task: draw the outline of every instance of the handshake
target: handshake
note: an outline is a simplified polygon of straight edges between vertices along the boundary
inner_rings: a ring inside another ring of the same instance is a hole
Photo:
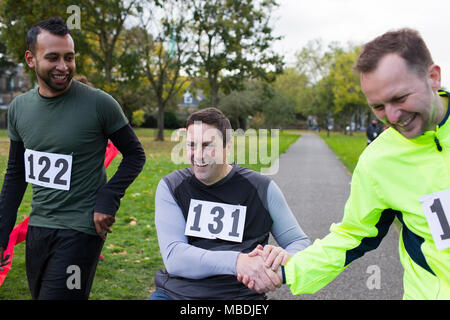
[[[280,287],[282,283],[282,272],[280,266],[285,265],[291,255],[282,248],[269,245],[264,246],[258,245],[253,251],[248,254],[240,253],[237,260],[236,270],[237,272],[237,279],[250,289],[260,293],[265,293]]]

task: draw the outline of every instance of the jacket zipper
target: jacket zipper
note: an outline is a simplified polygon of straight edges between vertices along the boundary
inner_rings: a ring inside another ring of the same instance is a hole
[[[436,129],[434,133],[434,141],[436,145],[438,151],[441,152],[442,152],[443,149],[441,144],[440,143],[438,136],[439,136],[439,133],[440,129],[438,124],[436,127]]]
[[[442,147],[440,143],[438,138],[437,137],[436,135],[434,138],[434,139],[437,149],[439,152],[442,152]]]

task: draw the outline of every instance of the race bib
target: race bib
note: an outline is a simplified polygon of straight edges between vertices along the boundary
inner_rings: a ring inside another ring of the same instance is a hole
[[[450,189],[442,191],[420,197],[420,201],[424,210],[425,215],[435,243],[438,250],[445,249],[450,247],[450,224],[449,226],[450,218]]]
[[[185,235],[210,239],[214,239],[218,238],[224,240],[236,242],[242,242],[246,213],[246,206],[226,204],[222,203],[191,199],[185,231]]]
[[[24,154],[25,166],[25,178],[26,182],[49,188],[63,190],[70,190],[70,183],[72,167],[72,156],[53,153],[42,152],[26,149]]]

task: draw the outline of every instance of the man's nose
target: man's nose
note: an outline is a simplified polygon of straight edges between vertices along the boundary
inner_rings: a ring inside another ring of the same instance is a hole
[[[397,107],[392,104],[389,103],[385,105],[385,109],[386,115],[388,122],[393,124],[398,122],[400,118],[401,112],[401,110]]]
[[[203,150],[202,145],[197,145],[196,147],[195,145],[194,152],[194,158],[197,159],[201,160],[203,157]]]
[[[63,57],[62,59],[61,57],[61,60],[60,58],[56,67],[57,70],[62,71],[67,71],[68,69],[68,67],[66,62]]]

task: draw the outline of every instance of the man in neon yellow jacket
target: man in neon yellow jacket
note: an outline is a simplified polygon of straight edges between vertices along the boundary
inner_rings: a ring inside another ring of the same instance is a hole
[[[294,294],[315,293],[329,283],[353,261],[378,246],[396,217],[402,225],[399,243],[400,260],[404,268],[404,299],[450,299],[450,124],[447,92],[440,91],[440,67],[434,64],[425,43],[416,31],[408,28],[386,33],[364,45],[355,69],[360,73],[361,87],[375,115],[390,127],[365,149],[359,160],[352,178],[350,196],[346,204],[342,222],[331,226],[329,234],[321,240],[317,240],[309,247],[291,257],[279,272]],[[251,278],[242,280],[251,287]],[[270,264],[275,260],[272,253]]]

